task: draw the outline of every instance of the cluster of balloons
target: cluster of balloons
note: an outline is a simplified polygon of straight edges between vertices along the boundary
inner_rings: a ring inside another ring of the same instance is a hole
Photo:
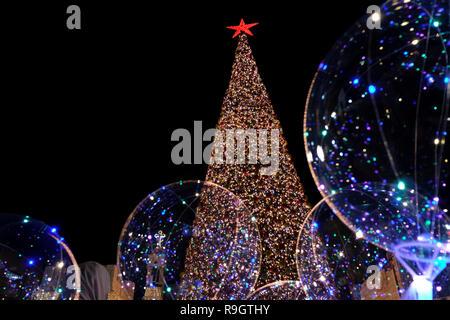
[[[442,290],[441,278],[432,283],[446,268],[450,260],[449,223],[446,207],[450,204],[450,191],[447,185],[449,174],[448,165],[450,150],[446,143],[450,101],[449,67],[450,5],[448,0],[394,0],[386,2],[374,15],[363,17],[340,38],[319,67],[309,94],[304,122],[304,136],[308,161],[317,186],[327,205],[321,204],[311,218],[320,226],[312,231],[321,243],[325,244],[328,266],[322,265],[322,269],[342,270],[343,264],[354,263],[365,267],[372,263],[384,266],[385,260],[374,256],[373,246],[392,252],[413,280],[411,287],[416,289],[416,298],[427,299]],[[334,242],[334,222],[322,227],[320,217],[329,214],[338,217],[354,234]],[[331,279],[324,274],[317,287],[331,290],[329,296],[338,294],[332,288],[343,288],[347,293],[354,284],[353,277],[344,277],[346,285],[342,287],[339,279]],[[363,254],[354,258],[354,251],[344,252],[342,259],[333,256],[349,246],[359,249]],[[380,28],[368,28],[367,20],[376,18]],[[361,262],[362,256],[370,257]],[[307,277],[308,287],[312,279]]]
[[[261,245],[256,220],[241,200],[228,190],[210,182],[194,181],[180,181],[161,188],[147,196],[136,208],[127,220],[121,234],[117,258],[118,280],[121,284],[120,295],[128,299],[245,299],[253,290],[258,277],[261,260]],[[16,215],[0,214],[0,299],[47,300],[77,300],[81,291],[81,274],[75,258],[62,238],[57,234],[57,230],[31,218]]]
[[[298,280],[277,282],[260,288],[254,288],[259,272],[261,255],[261,242],[255,219],[241,200],[228,190],[212,183],[199,181],[182,181],[163,187],[147,196],[131,214],[123,228],[118,247],[117,264],[120,283],[129,299],[349,299],[398,298],[427,299],[449,295],[450,224],[446,207],[450,204],[449,168],[450,148],[446,143],[450,101],[449,65],[450,27],[450,0],[390,0],[376,12],[362,17],[336,43],[320,65],[309,92],[304,119],[304,138],[309,166],[323,200],[311,210],[300,231],[297,252]],[[28,217],[2,214],[0,218],[0,299],[77,299],[80,291],[80,276],[74,256],[55,229]],[[370,28],[367,21],[376,19],[378,23]]]

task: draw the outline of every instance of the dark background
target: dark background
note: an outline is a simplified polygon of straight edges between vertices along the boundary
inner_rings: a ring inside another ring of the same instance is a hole
[[[0,16],[2,63],[1,74],[2,80],[0,116],[0,212],[28,215],[59,228],[79,262],[94,260],[106,264],[115,263],[116,246],[123,224],[135,206],[149,193],[164,185],[183,179],[204,179],[208,165],[173,165],[170,156],[175,142],[171,142],[171,133],[178,128],[186,128],[192,132],[194,120],[203,120],[204,130],[215,127],[219,117],[223,97],[229,81],[237,39],[232,39],[233,31],[224,27],[239,24],[242,16],[247,23],[260,22],[252,30],[255,35],[250,41],[260,72],[280,121],[298,172],[312,204],[320,200],[306,162],[302,133],[304,107],[308,90],[317,67],[339,36],[366,12],[367,7],[381,1],[299,1],[244,4],[240,1],[197,3],[118,1],[74,1],[35,1],[1,5]],[[77,3],[81,8],[82,30],[66,30],[66,7]]]

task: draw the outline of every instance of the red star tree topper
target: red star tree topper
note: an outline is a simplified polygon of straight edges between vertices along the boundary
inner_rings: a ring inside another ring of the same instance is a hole
[[[259,24],[260,23],[245,24],[244,20],[242,18],[241,21],[239,25],[237,26],[232,26],[226,27],[229,29],[236,30],[235,34],[233,35],[233,39],[241,33],[241,31],[251,36],[253,36],[253,34],[249,29]]]

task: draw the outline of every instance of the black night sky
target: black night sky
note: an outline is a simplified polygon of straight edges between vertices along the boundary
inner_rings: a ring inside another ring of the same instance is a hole
[[[171,133],[178,128],[185,128],[192,132],[195,119],[203,121],[204,130],[215,127],[230,76],[237,40],[226,26],[237,25],[242,17],[247,23],[260,22],[252,31],[255,36],[249,39],[260,72],[280,121],[298,172],[312,205],[320,199],[306,163],[302,133],[304,106],[311,81],[319,64],[338,37],[360,17],[365,14],[367,7],[382,1],[332,1],[288,2],[249,3],[235,2],[184,3],[123,1],[36,1],[2,5],[0,23],[2,38],[2,88],[0,114],[0,213],[14,213],[27,215],[58,227],[72,249],[78,262],[93,260],[107,265],[115,262],[116,246],[122,226],[133,209],[146,195],[162,186],[179,180],[204,179],[208,165],[173,165],[170,156],[175,142],[171,142]],[[79,4],[82,12],[82,30],[66,30],[66,7],[71,4]]]

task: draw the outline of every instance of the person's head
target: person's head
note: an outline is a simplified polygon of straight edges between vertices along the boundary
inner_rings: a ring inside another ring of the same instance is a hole
[[[106,268],[102,265],[96,262],[86,262],[79,265],[80,269],[81,279],[81,290],[79,300],[107,300],[109,293],[111,289],[111,285],[110,276]]]

